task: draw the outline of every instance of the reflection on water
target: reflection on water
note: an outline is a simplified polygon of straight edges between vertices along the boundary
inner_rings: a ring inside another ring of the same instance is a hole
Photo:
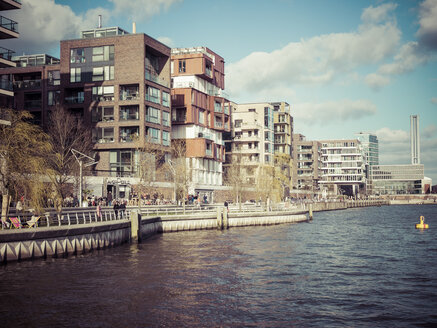
[[[432,326],[437,325],[437,282],[436,278],[437,242],[437,206],[391,206],[320,213],[316,213],[313,223],[259,227],[236,228],[225,231],[202,231],[173,233],[155,236],[139,245],[128,245],[73,257],[13,263],[0,268],[0,313],[3,327],[175,327],[258,326],[278,327],[295,326],[355,326],[386,327]],[[424,215],[431,227],[426,231],[415,230],[414,225],[420,215]]]

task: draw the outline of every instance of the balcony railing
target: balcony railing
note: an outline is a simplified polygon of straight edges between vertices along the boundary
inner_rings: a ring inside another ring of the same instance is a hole
[[[206,155],[208,156],[212,156],[212,150],[210,149],[206,149]]]
[[[223,123],[219,121],[215,121],[214,126],[215,128],[219,128],[219,129],[223,128]]]
[[[14,81],[14,88],[17,89],[31,89],[40,88],[41,86],[41,79],[33,79],[35,80],[30,80]]]
[[[65,103],[70,104],[77,104],[82,103],[84,102],[84,98],[83,97],[73,96],[69,96],[65,97]]]
[[[24,103],[24,108],[27,109],[37,108],[41,108],[42,101],[40,100],[25,100]]]
[[[10,61],[12,58],[12,56],[15,52],[6,48],[0,47],[0,58],[2,58]]]
[[[124,90],[122,90],[120,94],[120,100],[126,101],[127,100],[135,100],[140,99],[140,96],[138,91],[132,92]]]
[[[13,91],[13,83],[12,81],[0,79],[0,89],[11,91]]]
[[[0,26],[14,32],[17,32],[18,34],[18,23],[14,21],[3,16],[0,16]]]
[[[154,82],[163,86],[168,87],[170,86],[170,82],[169,80],[159,76],[154,70],[152,66],[146,65],[145,72],[145,76],[146,80],[148,80]]]

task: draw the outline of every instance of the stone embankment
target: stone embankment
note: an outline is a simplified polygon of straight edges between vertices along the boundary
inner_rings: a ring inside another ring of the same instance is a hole
[[[117,220],[94,222],[88,222],[73,224],[68,219],[68,225],[63,225],[22,229],[0,230],[0,263],[36,258],[63,257],[75,254],[80,254],[94,250],[117,246],[124,243],[141,240],[157,233],[164,233],[182,231],[212,229],[226,229],[232,227],[268,225],[301,222],[308,221],[313,212],[343,209],[354,207],[383,205],[387,203],[376,203],[376,201],[363,201],[361,202],[334,202],[306,204],[303,209],[290,209],[280,211],[256,212],[234,212],[228,213],[224,207],[217,207],[217,212],[203,212],[198,214],[157,216],[153,217],[141,217],[137,211],[132,210],[129,217]]]

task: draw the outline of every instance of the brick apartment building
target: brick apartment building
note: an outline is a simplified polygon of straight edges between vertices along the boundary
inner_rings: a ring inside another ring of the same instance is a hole
[[[170,146],[171,125],[170,102],[170,48],[145,34],[139,33],[130,34],[119,27],[99,28],[82,32],[80,39],[61,41],[60,61],[46,55],[25,56],[16,58],[19,67],[0,69],[1,78],[8,77],[14,86],[15,100],[14,108],[28,110],[35,116],[35,123],[46,124],[49,111],[57,104],[61,104],[83,119],[93,132],[95,157],[98,161],[95,170],[97,177],[89,182],[96,195],[105,195],[110,190],[115,197],[127,197],[137,169],[139,150],[148,142],[159,144],[164,148]]]

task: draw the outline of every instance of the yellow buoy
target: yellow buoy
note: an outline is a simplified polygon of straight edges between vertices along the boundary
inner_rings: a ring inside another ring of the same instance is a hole
[[[428,227],[428,224],[424,223],[425,218],[423,217],[425,216],[420,216],[420,223],[419,223],[415,225],[416,229],[428,229],[429,225]]]

